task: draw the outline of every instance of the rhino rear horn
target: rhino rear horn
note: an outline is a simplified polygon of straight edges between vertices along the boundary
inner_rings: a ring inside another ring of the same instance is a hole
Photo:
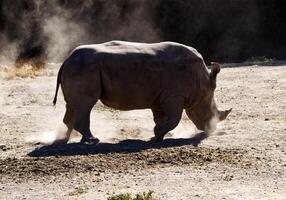
[[[220,111],[219,112],[219,120],[221,121],[225,119],[226,119],[226,118],[232,110],[232,108],[228,109],[230,110]]]
[[[211,86],[213,90],[216,88],[216,79],[217,75],[220,71],[220,67],[221,68],[219,63],[215,62],[211,62],[212,68],[211,67],[210,78]]]

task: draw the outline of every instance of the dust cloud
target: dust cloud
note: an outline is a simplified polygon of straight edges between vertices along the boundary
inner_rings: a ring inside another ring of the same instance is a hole
[[[105,42],[111,40],[125,40],[141,42],[154,42],[160,39],[159,32],[155,27],[150,12],[150,5],[145,1],[88,1],[68,2],[59,0],[45,1],[32,0],[30,1],[22,1],[11,5],[10,1],[4,0],[2,4],[2,15],[6,16],[0,35],[0,63],[10,65],[19,59],[43,58],[51,62],[62,62],[72,49],[80,45]]]
[[[45,21],[43,25],[44,34],[50,35],[49,36],[49,40],[47,44],[47,59],[50,60],[54,60],[59,61],[65,57],[67,53],[68,52],[77,44],[75,43],[79,43],[80,39],[85,37],[85,31],[81,27],[79,24],[76,24],[62,17],[59,17],[55,16],[45,20]],[[61,25],[64,24],[64,26]]]
[[[67,135],[66,134],[66,128],[63,126],[65,125],[59,125],[58,129],[54,131],[45,131],[36,133],[29,136],[25,138],[25,142],[28,143],[36,144],[49,145],[55,144],[60,141],[69,139]]]
[[[0,51],[0,58],[1,64],[5,66],[9,66],[13,65],[13,64],[17,57],[18,53],[18,46],[17,42],[15,42],[9,43],[5,37],[6,36],[0,35],[1,45],[4,46],[5,46],[5,51]]]
[[[205,132],[207,132],[209,134],[214,132],[217,128],[217,126],[220,121],[218,116],[216,115],[214,115],[210,120],[206,126],[205,128]]]

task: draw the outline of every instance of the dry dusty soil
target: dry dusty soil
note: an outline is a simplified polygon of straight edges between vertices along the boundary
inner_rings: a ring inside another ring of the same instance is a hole
[[[93,133],[102,141],[97,145],[78,144],[80,137],[77,133],[73,133],[73,137],[68,145],[46,146],[38,144],[27,143],[25,138],[32,135],[46,137],[59,129],[63,129],[61,123],[65,108],[65,104],[61,92],[55,109],[52,104],[56,81],[56,73],[58,66],[50,66],[50,70],[55,70],[49,75],[32,78],[10,80],[0,79],[0,199],[96,199],[103,200],[112,195],[127,192],[135,193],[152,190],[156,199],[286,199],[286,67],[281,64],[269,66],[258,65],[227,67],[223,68],[218,76],[216,95],[217,103],[220,109],[226,109],[232,107],[233,111],[225,122],[219,125],[217,131],[208,136],[196,130],[190,120],[184,115],[179,126],[169,134],[166,140],[159,144],[151,144],[147,141],[152,136],[153,122],[150,110],[144,110],[121,112],[105,107],[99,103],[93,108],[91,123]]]

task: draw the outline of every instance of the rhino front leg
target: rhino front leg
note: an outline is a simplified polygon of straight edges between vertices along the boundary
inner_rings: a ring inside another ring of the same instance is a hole
[[[163,123],[166,118],[166,117],[165,113],[161,110],[157,109],[152,109],[153,116],[153,120],[154,120],[156,126],[158,126]]]
[[[154,128],[154,130],[155,138],[152,140],[156,142],[161,142],[163,139],[166,133],[167,133],[175,128],[179,123],[180,122],[183,110],[183,105],[184,99],[181,97],[174,97],[166,100],[165,101],[162,106],[163,113],[165,114],[164,118],[163,120],[163,115],[160,115],[161,117],[162,122],[157,124],[156,122],[156,126]]]

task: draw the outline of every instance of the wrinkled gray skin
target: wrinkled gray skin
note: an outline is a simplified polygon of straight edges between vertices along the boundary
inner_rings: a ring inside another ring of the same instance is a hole
[[[158,142],[163,140],[164,135],[176,127],[180,120],[184,109],[197,128],[204,131],[208,131],[211,118],[217,116],[220,120],[224,120],[231,110],[223,111],[218,111],[213,98],[216,85],[216,76],[220,69],[219,65],[216,62],[209,73],[201,55],[193,48],[180,44],[172,42],[164,42],[151,44],[114,41],[99,44],[79,46],[70,55],[64,62],[59,71],[55,98],[54,103],[55,105],[58,90],[60,83],[66,103],[66,112],[63,121],[68,126],[67,138],[60,142],[67,142],[70,134],[73,129],[79,131],[83,136],[81,142],[93,143],[97,143],[99,140],[93,137],[90,130],[90,111],[99,99],[104,105],[121,110],[146,109],[151,109],[153,113],[154,121],[156,125],[154,129],[155,136],[152,141]]]

